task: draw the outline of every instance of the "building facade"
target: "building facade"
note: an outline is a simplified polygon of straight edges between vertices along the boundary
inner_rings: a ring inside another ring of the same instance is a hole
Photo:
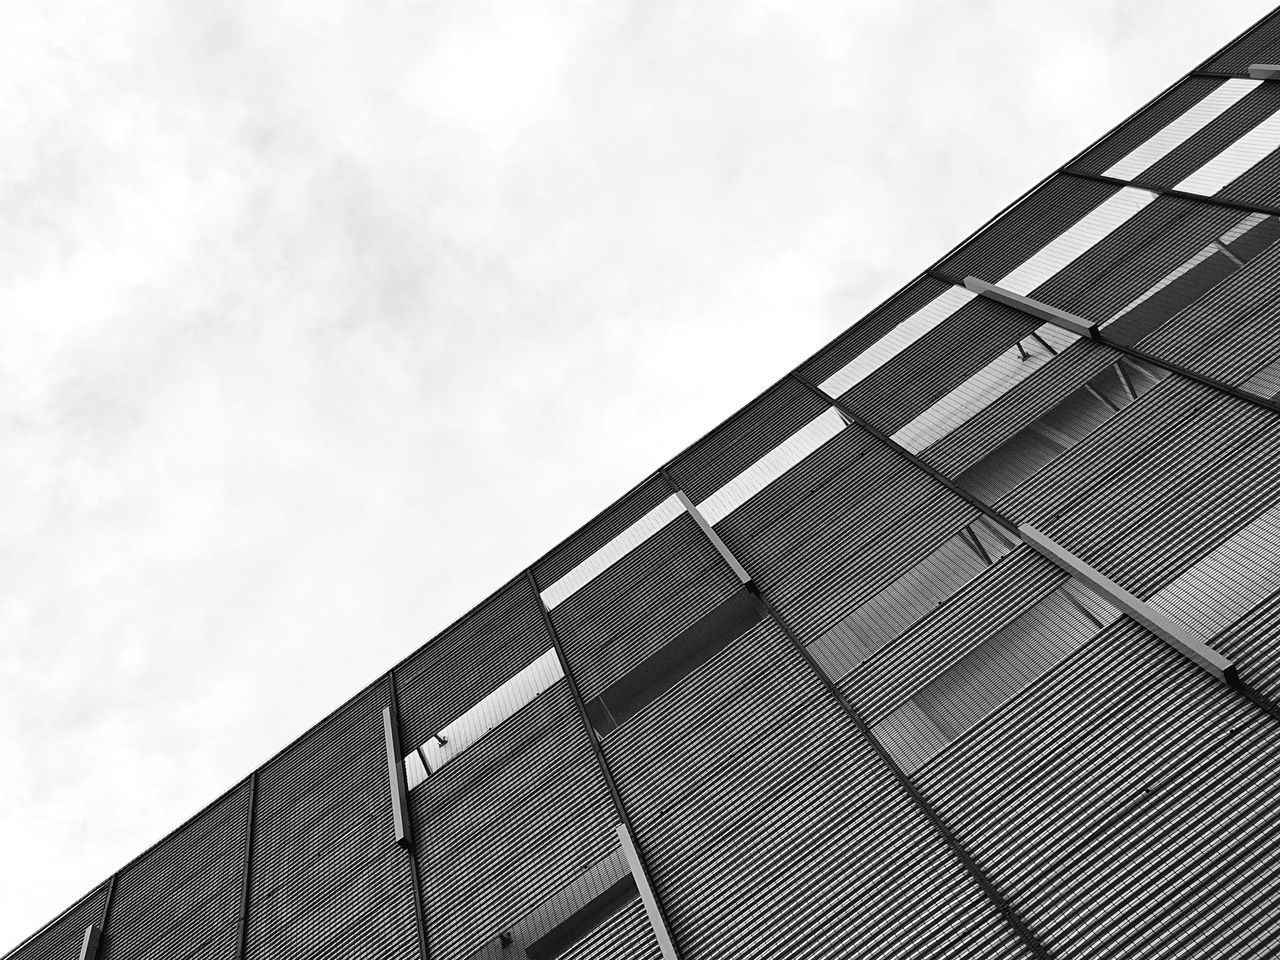
[[[489,598],[11,952],[11,960],[158,960],[586,958],[855,957],[1278,957],[1280,949],[1280,238],[1280,15],[1272,15],[1180,81]]]

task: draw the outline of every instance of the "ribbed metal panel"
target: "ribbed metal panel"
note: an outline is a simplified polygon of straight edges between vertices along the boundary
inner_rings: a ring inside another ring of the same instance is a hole
[[[1209,123],[1168,156],[1145,171],[1141,177],[1142,182],[1165,188],[1177,187],[1195,193],[1211,194],[1217,190],[1200,189],[1200,179],[1188,181],[1191,176],[1203,168],[1276,111],[1280,103],[1280,91],[1275,83],[1263,83],[1218,117]]]
[[[433,960],[460,960],[471,955],[534,908],[616,849],[612,805],[566,685],[563,681],[436,773],[412,794],[415,830]]]
[[[1157,199],[1042,286],[1036,292],[1037,299],[1097,322],[1105,322],[1151,288],[1152,284],[1235,226],[1247,214],[1187,199],[1166,196]]]
[[[1277,183],[1277,177],[1280,172],[1280,153],[1277,149],[1280,139],[1280,117],[1273,115],[1266,126],[1259,125],[1252,139],[1252,150],[1254,155],[1266,153],[1262,158],[1255,161],[1243,172],[1231,179],[1215,195],[1236,203],[1274,208],[1280,204],[1280,187]],[[1236,163],[1240,166],[1251,163],[1252,157],[1248,156],[1242,143],[1241,157]],[[1235,169],[1230,169],[1223,177],[1229,176]]]
[[[801,366],[798,371],[811,382],[820,384],[863,354],[906,320],[916,314],[952,287],[945,282],[926,276],[921,276],[856,322]]]
[[[1250,65],[1257,63],[1280,63],[1280,11],[1269,15],[1251,28],[1248,32],[1205,63],[1202,67],[1208,71],[1245,75]]]
[[[1119,354],[1110,348],[1085,340],[1078,340],[1031,377],[1018,384],[922,453],[923,459],[950,476],[957,476],[988,453],[1118,359]]]
[[[403,743],[407,751],[421,744],[545,652],[552,643],[541,618],[540,608],[526,577],[519,576],[408,659],[397,671]]]
[[[1211,640],[1223,630],[1251,611],[1272,594],[1280,590],[1280,504],[1266,511],[1238,530],[1150,598],[1151,605],[1181,622],[1207,640]]]
[[[1160,386],[1041,473],[1047,474],[1069,469],[1079,478],[1068,502],[1056,504],[1057,519],[1047,519],[1044,532],[1144,600],[1280,497],[1280,416],[1192,384],[1170,382],[1170,390]],[[1124,458],[1092,459],[1112,445],[1090,443],[1114,424],[1121,425],[1128,441]],[[1195,397],[1194,413],[1170,424],[1160,414],[1181,408],[1178,394],[1186,392]],[[1093,462],[1083,463],[1073,455],[1084,450]],[[1117,472],[1125,478],[1123,484],[1114,482]],[[1155,432],[1167,425],[1168,433]]]
[[[1245,681],[1272,699],[1280,698],[1280,593],[1275,593],[1214,639],[1213,646],[1238,664],[1239,670]]]
[[[949,276],[962,277],[972,275],[991,282],[996,282],[1042,249],[1093,210],[1120,191],[1114,186],[1067,177],[1054,177],[985,230],[943,261],[938,267]]]
[[[946,540],[877,593],[856,607],[807,647],[815,660],[831,679],[839,680],[930,613],[1013,548],[1018,543],[984,517],[980,517]]]
[[[571,535],[533,567],[540,587],[544,589],[562,577],[651,510],[670,497],[671,489],[659,478],[652,478],[607,508],[580,530]]]
[[[719,532],[731,550],[756,577],[803,640],[814,640],[975,516],[973,507],[856,428],[851,427],[720,525]]]
[[[847,676],[839,685],[869,724],[876,724],[933,678],[938,676],[977,646],[1060,585],[1067,578],[1058,568],[1026,547],[1019,547],[969,584],[929,616]]]
[[[740,589],[742,584],[689,516],[683,515],[550,612],[560,636],[563,652],[584,696],[588,700]]]
[[[874,732],[899,766],[910,775],[1061,662],[1118,617],[1120,612],[1070,580],[1028,609],[922,687],[876,725]]]
[[[1271,399],[1280,395],[1280,358],[1266,364],[1255,371],[1248,380],[1240,384],[1241,388],[1257,396],[1267,399]]]
[[[709,524],[716,524],[782,477],[846,428],[847,422],[837,409],[830,407],[782,441],[696,506],[698,510]]]
[[[880,429],[892,433],[960,385],[1019,340],[1028,336],[1038,327],[1037,322],[1023,313],[985,298],[975,298],[841,396],[843,401]]]
[[[1061,957],[1268,957],[1280,895],[1280,785],[1273,772],[1280,755],[1280,726],[1128,620],[1121,620],[950,748],[917,776],[922,789],[1053,951]]]
[[[905,956],[998,957],[1022,955],[1012,936],[839,709],[778,630],[766,622],[737,641],[665,698],[662,704],[604,744],[686,960],[728,956],[804,958],[833,955],[886,958]]]
[[[1259,369],[1280,355],[1280,245],[1265,250],[1195,303],[1169,319],[1167,323],[1142,341],[1142,349],[1232,385],[1242,385]]]
[[[660,953],[640,900],[636,899],[562,955],[558,960],[660,960]]]
[[[76,960],[79,956],[80,949],[86,926],[100,922],[109,882],[95,889],[26,939],[4,956],[4,960]]]
[[[772,387],[672,461],[668,469],[676,483],[696,503],[700,503],[825,411],[829,406],[789,376]]]
[[[1076,445],[1101,425],[1146,393],[1167,375],[1162,369],[1123,357],[1115,357],[1114,361],[1095,373],[1086,368],[1087,376],[1080,379],[1080,385],[1060,399],[1055,398],[1068,371],[1060,370],[1047,380],[1051,390],[1023,393],[1023,397],[1038,407],[1048,393],[1054,404],[1038,416],[1027,420],[1017,433],[967,466],[956,478],[959,485],[986,503],[993,503],[1066,451]],[[971,445],[980,448],[1003,435],[1018,413],[1016,402],[1003,408],[1000,419],[991,418],[989,430],[967,434]],[[1084,355],[1083,351],[1064,359],[1063,364]]]
[[[1036,372],[1053,364],[1062,352],[1078,340],[1080,336],[1051,323],[1045,323],[1014,345],[1007,349],[892,435],[891,440],[912,453],[920,453],[946,437],[1020,384],[1035,376]]]
[[[239,926],[245,853],[244,841],[249,798],[247,785],[231,793],[132,865],[118,879],[112,906],[109,929],[101,956],[110,960],[158,960],[162,958],[233,958],[238,950]]]
[[[1147,108],[1119,127],[1069,166],[1070,170],[1131,180],[1163,156],[1169,145],[1185,142],[1186,137],[1201,127],[1195,121],[1202,117],[1213,118],[1218,101],[1226,101],[1222,93],[1233,90],[1230,81],[1198,77],[1191,77],[1179,82]],[[1170,131],[1154,143],[1150,142],[1165,130]],[[1127,159],[1127,163],[1118,169],[1114,166]],[[1216,91],[1217,98],[1206,101]],[[1134,155],[1146,145],[1144,152]]]
[[[260,772],[256,810],[247,953],[249,960],[268,958],[408,958],[418,954],[409,860],[394,838],[381,715],[388,698],[385,683],[378,683],[267,764]]]

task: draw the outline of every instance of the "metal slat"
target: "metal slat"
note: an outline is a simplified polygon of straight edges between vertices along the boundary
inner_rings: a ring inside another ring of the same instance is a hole
[[[388,704],[385,678],[263,767],[259,774],[246,958],[289,957],[363,958],[388,955],[413,956],[418,948],[410,864],[394,840],[387,787],[381,711]]]
[[[224,798],[124,872],[117,879],[102,956],[111,960],[141,960],[177,956],[229,960],[238,954],[248,790],[247,783]]]
[[[1257,945],[1269,931],[1280,889],[1280,806],[1275,802],[1280,783],[1270,774],[1280,749],[1280,728],[1179,658],[1130,621],[1120,621],[951,749],[919,775],[922,787],[1026,913],[1047,931],[1058,955],[1153,956],[1239,956],[1230,938]]]
[[[898,956],[917,951],[922,943],[955,942],[958,956],[1022,956],[1019,948],[927,824],[910,806],[836,705],[819,687],[776,628],[766,622],[738,641],[663,701],[660,708],[637,719],[604,744],[650,858],[652,876],[667,895],[673,927],[689,959],[724,955],[802,957],[824,955],[832,942],[855,955]],[[932,905],[927,913],[914,908],[923,899]],[[865,903],[864,909],[849,911],[849,902]]]

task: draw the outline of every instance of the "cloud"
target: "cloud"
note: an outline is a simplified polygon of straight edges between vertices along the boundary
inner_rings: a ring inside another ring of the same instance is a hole
[[[1251,2],[1223,14],[1184,2],[1142,21],[1120,4],[736,4],[351,2],[170,4],[152,0],[55,6],[25,0],[7,10],[0,62],[0,496],[0,846],[6,856],[0,943],[14,942],[222,790],[866,310],[1002,205],[1265,9]]]

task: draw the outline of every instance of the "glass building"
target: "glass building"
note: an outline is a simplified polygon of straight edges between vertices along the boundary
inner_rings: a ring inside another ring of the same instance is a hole
[[[494,594],[16,948],[12,960],[161,960],[577,958],[1270,957],[1280,955],[1280,234],[1280,15],[1272,15],[1208,60]]]

